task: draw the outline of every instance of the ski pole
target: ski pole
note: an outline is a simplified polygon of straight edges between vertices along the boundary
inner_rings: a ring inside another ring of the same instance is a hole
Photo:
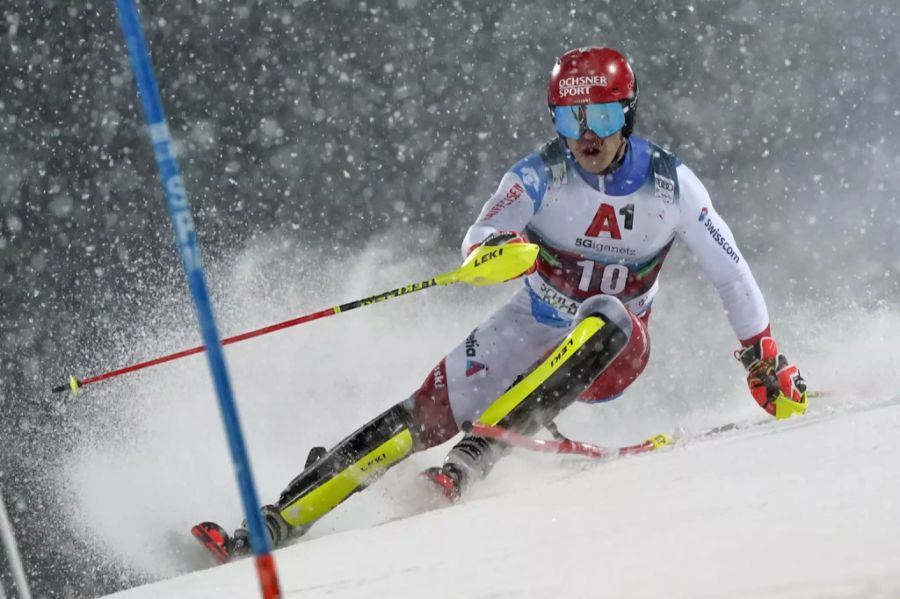
[[[502,247],[482,246],[473,251],[458,269],[418,282],[405,285],[395,289],[250,331],[222,339],[221,345],[228,345],[312,321],[388,300],[432,287],[449,285],[458,282],[481,286],[503,282],[522,274],[532,265],[540,248],[533,244],[510,244]],[[201,345],[82,379],[71,376],[67,382],[52,388],[53,393],[69,390],[74,396],[80,388],[93,383],[203,352],[207,346]]]

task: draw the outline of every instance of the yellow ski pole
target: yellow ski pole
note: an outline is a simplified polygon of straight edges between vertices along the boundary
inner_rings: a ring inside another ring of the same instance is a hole
[[[222,339],[222,345],[227,345],[347,311],[381,302],[436,286],[444,286],[459,282],[477,286],[483,286],[504,282],[522,274],[529,269],[536,259],[539,249],[538,245],[516,243],[498,247],[482,246],[472,252],[458,269],[428,279],[320,311]],[[160,364],[205,351],[205,346],[201,345],[79,380],[71,375],[66,383],[53,387],[52,392],[70,391],[74,396],[80,388],[93,383]]]

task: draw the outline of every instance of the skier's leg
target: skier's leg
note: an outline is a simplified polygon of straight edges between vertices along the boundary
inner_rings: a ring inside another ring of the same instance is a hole
[[[631,322],[631,335],[628,343],[622,352],[608,368],[600,373],[582,393],[578,396],[578,400],[587,403],[599,403],[618,398],[638,377],[644,370],[649,360],[650,352],[650,339],[647,324],[649,313],[645,313],[639,317],[629,311]]]
[[[412,431],[417,428],[408,402],[401,402],[369,421],[317,459],[307,460],[307,467],[282,491],[277,502],[260,508],[271,543],[277,547],[290,538],[304,534],[312,524],[356,492],[365,488],[391,467],[421,447]],[[246,528],[238,528],[231,537],[229,549],[231,556],[246,554],[250,550]]]
[[[397,404],[370,421],[311,464],[286,487],[275,504],[261,508],[270,540],[277,546],[289,538],[303,533],[316,521],[354,493],[366,487],[387,470],[414,452],[431,447],[450,439],[459,432],[459,421],[453,416],[457,409],[466,410],[483,402],[482,397],[495,397],[511,384],[517,373],[551,347],[559,337],[558,328],[526,334],[525,320],[530,318],[526,296],[520,292],[476,329],[430,372],[422,386],[406,400]],[[247,552],[246,532],[240,528],[232,537],[232,553]],[[508,351],[511,344],[522,346],[514,352]]]
[[[539,321],[532,315],[531,299],[527,289],[522,289],[484,322],[480,324],[435,367],[422,385],[409,399],[417,423],[427,424],[427,429],[416,431],[424,445],[430,447],[443,443],[457,434],[463,423],[473,421],[489,403],[509,389],[521,374],[556,346],[568,330],[567,321],[556,321],[549,325]]]
[[[446,441],[453,437],[464,423],[474,421],[485,407],[513,386],[522,373],[552,351],[567,332],[570,321],[554,311],[534,310],[532,295],[527,288],[522,288],[508,303],[477,328],[442,360],[411,399],[419,422],[443,423],[431,428],[432,434],[423,434],[429,447]],[[459,460],[448,460],[446,472],[443,468],[428,468],[421,475],[433,482],[451,499],[458,498],[464,476],[453,470],[453,462],[465,463],[468,454],[478,454],[483,439],[467,436],[452,452]]]
[[[401,402],[376,417],[347,437],[307,468],[289,484],[281,494],[276,505],[281,518],[289,527],[279,532],[302,533],[315,521],[330,511],[353,493],[369,485],[388,469],[412,453],[418,444],[412,432],[414,423],[413,416],[405,402]],[[272,539],[276,546],[287,537],[283,535]]]
[[[646,364],[649,353],[649,340],[645,323],[636,317],[618,300],[609,296],[600,296],[584,301],[572,325],[572,329],[555,351],[537,364],[481,414],[473,414],[473,420],[480,415],[480,421],[501,426],[527,434],[533,433],[546,426],[563,410],[577,399],[596,400],[615,395],[634,380]],[[472,435],[467,435],[451,449],[442,468],[428,470],[425,474],[443,487],[448,497],[455,498],[468,483],[485,477],[498,459],[509,449],[501,443]],[[565,353],[574,349],[575,353],[558,369],[552,370],[553,363],[565,357]],[[604,324],[596,329],[598,320]]]

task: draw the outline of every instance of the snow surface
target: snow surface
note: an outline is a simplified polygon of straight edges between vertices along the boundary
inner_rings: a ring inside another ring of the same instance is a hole
[[[798,364],[813,389],[827,390],[804,418],[698,440],[690,435],[728,421],[757,421],[764,416],[748,394],[741,367],[730,354],[736,342],[710,285],[696,284],[694,266],[675,247],[665,288],[653,305],[651,364],[621,400],[597,406],[576,404],[556,420],[571,437],[605,445],[628,444],[681,427],[690,431],[685,442],[669,451],[603,463],[517,451],[507,458],[457,506],[435,505],[415,475],[424,468],[440,463],[450,443],[411,457],[317,523],[302,540],[275,553],[287,597],[502,597],[585,596],[632,597],[900,597],[899,485],[894,480],[893,440],[900,426],[900,406],[886,405],[900,390],[895,362],[900,316],[889,309],[818,305],[770,304],[781,349]],[[116,597],[258,597],[252,560],[212,569],[188,532],[193,523],[212,519],[231,529],[241,523],[242,511],[205,361],[195,356],[91,388],[67,409],[77,447],[52,475],[67,503],[59,518],[71,533],[88,540],[128,584],[156,583],[121,593]],[[330,445],[414,390],[440,357],[513,292],[514,283],[492,288],[453,287],[431,290],[225,348],[261,502],[271,502],[300,469],[310,445]],[[220,325],[227,335],[321,309],[457,267],[455,253],[426,256],[377,239],[347,258],[313,260],[262,240],[214,279],[222,282]],[[139,333],[139,359],[193,345],[167,304]]]
[[[896,484],[896,440],[900,430],[900,395],[893,401],[861,409],[823,410],[804,419],[761,425],[704,438],[689,436],[669,450],[602,463],[529,454],[521,456],[532,468],[505,474],[502,489],[454,505],[378,525],[299,542],[275,553],[283,592],[287,597],[660,597],[900,597],[900,485]],[[112,595],[120,599],[253,597],[259,595],[252,559]]]
[[[900,383],[896,362],[900,315],[889,303],[872,300],[843,302],[774,294],[767,298],[781,349],[797,363],[813,389],[827,391],[805,418],[683,443],[669,451],[602,464],[517,452],[458,505],[436,510],[415,478],[420,469],[440,462],[449,444],[410,458],[374,486],[322,519],[301,542],[276,552],[284,593],[297,597],[651,597],[900,597],[898,518],[900,495],[893,464],[900,405],[881,405],[897,395]],[[65,433],[77,441],[51,475],[65,504],[57,515],[66,532],[92,543],[105,568],[122,573],[123,584],[158,581],[115,597],[258,597],[251,560],[207,570],[187,530],[199,520],[215,520],[233,529],[242,514],[204,358],[196,356],[99,385],[68,403]],[[299,470],[310,445],[330,445],[416,388],[438,359],[511,294],[516,283],[489,289],[437,289],[226,348],[261,502],[270,502]],[[579,439],[611,445],[629,443],[682,426],[694,431],[725,422],[761,418],[730,351],[737,344],[710,285],[699,283],[691,258],[675,247],[650,324],[653,352],[648,369],[620,400],[599,406],[574,406],[558,419],[563,431]],[[457,267],[457,253],[400,244],[388,235],[348,255],[311,257],[274,239],[262,239],[211,276],[223,334],[234,334],[361,297]],[[136,326],[127,348],[98,348],[98,363],[123,364],[195,345],[189,306],[175,293]],[[780,255],[760,255],[753,268],[765,288],[778,288]],[[426,232],[399,239],[428,239]]]

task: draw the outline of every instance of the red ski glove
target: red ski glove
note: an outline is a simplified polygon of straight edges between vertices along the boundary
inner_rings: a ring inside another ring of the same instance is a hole
[[[779,354],[776,342],[770,337],[763,337],[752,345],[735,352],[735,357],[739,359],[748,372],[747,381],[752,395],[758,404],[777,419],[783,419],[806,412],[807,404],[806,385],[796,366],[789,363],[783,354]]]
[[[467,252],[467,256],[473,252],[477,248],[483,246],[488,246],[492,247],[518,243],[530,243],[524,234],[513,231],[498,231],[488,236],[480,243],[471,245]],[[537,267],[537,259],[531,266],[531,267],[519,276],[526,276],[535,272]]]

